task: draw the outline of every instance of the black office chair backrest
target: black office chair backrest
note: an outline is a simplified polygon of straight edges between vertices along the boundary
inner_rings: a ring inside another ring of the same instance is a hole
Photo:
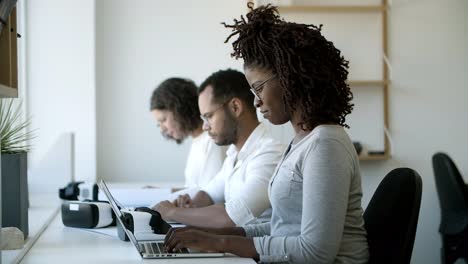
[[[463,231],[468,224],[467,222],[468,216],[468,192],[467,187],[458,169],[450,157],[444,153],[435,153],[432,158],[436,187],[439,199],[441,210],[441,224],[439,228],[440,232],[444,234],[455,234]]]
[[[410,263],[416,232],[422,192],[422,184],[421,177],[414,170],[407,168],[397,168],[388,173],[379,185],[364,213],[365,227],[367,231],[370,255],[370,259],[369,263],[376,263],[383,264],[390,263],[401,264]]]

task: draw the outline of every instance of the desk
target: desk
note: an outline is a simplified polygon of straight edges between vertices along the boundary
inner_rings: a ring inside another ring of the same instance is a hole
[[[62,225],[60,212],[54,219],[39,239],[23,259],[21,263],[47,264],[54,263],[80,264],[95,263],[195,263],[208,263],[220,263],[243,264],[256,263],[251,259],[234,257],[216,258],[212,258],[168,259],[159,259],[143,260],[130,242],[124,242],[115,237],[90,232],[64,226]]]
[[[59,212],[26,255],[21,262],[26,264],[30,263],[39,264],[63,263],[70,264],[107,263],[176,263],[180,264],[187,263],[206,263],[253,264],[256,262],[251,259],[235,257],[213,258],[167,259],[153,259],[143,260],[130,242],[125,242],[120,240],[116,237],[94,233],[78,229],[66,227],[61,223],[61,215]]]

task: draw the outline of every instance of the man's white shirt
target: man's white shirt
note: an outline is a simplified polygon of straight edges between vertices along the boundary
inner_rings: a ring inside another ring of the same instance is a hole
[[[192,144],[188,156],[185,169],[185,187],[192,189],[205,187],[214,178],[221,168],[226,155],[226,147],[216,145],[205,130],[202,134],[192,139]]]
[[[270,203],[268,197],[268,184],[276,166],[281,157],[284,147],[279,141],[273,139],[264,124],[260,123],[251,134],[238,153],[234,145],[230,146],[226,153],[226,158],[219,173],[216,176],[206,187],[202,188],[211,198],[216,203],[225,202],[225,208],[227,213],[233,222],[239,226],[254,222],[263,213],[270,208]]]

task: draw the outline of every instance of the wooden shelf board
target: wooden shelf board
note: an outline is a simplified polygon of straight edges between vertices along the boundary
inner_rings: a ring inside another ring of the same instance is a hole
[[[5,97],[18,97],[18,89],[13,88],[6,86],[2,84],[0,84],[0,98]]]
[[[359,160],[362,161],[371,161],[382,160],[386,160],[390,159],[390,155],[386,154],[383,154],[379,155],[359,155]]]
[[[390,84],[390,81],[388,80],[349,80],[348,83],[349,85],[354,86],[363,86],[380,85],[386,85]]]
[[[309,5],[311,6],[305,5],[294,5],[290,6],[278,6],[278,10],[281,11],[289,12],[293,11],[298,12],[337,12],[381,12],[386,10],[386,7],[382,5],[351,5],[347,6],[339,5]]]

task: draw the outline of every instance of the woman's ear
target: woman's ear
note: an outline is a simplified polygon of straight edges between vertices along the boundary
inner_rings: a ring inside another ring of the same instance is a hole
[[[236,117],[240,116],[244,109],[244,106],[242,101],[238,98],[234,97],[229,104],[229,107],[233,115]]]

